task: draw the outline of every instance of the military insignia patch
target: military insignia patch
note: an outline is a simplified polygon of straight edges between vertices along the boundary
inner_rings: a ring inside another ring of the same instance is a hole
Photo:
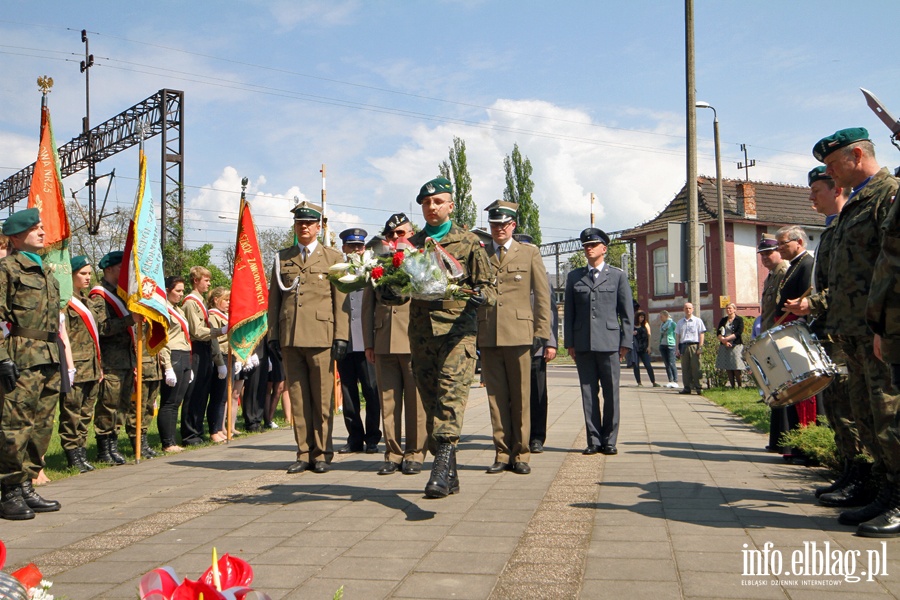
[[[428,183],[425,188],[427,193],[429,194],[433,194],[437,190],[436,189],[433,184],[429,183]]]

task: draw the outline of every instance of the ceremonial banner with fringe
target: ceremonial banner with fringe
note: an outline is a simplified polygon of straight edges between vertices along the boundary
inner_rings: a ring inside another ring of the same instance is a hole
[[[151,354],[155,354],[167,343],[169,323],[168,311],[163,274],[163,260],[158,223],[155,217],[150,187],[147,183],[147,171],[146,156],[141,149],[139,160],[139,181],[135,204],[134,215],[130,223],[125,245],[117,292],[125,302],[129,311],[144,316],[149,326],[149,332],[146,344]]]
[[[73,293],[71,266],[68,244],[71,233],[69,221],[66,213],[57,147],[53,135],[49,108],[44,95],[41,109],[41,136],[38,156],[36,161],[28,199],[28,208],[38,207],[45,233],[44,247],[40,252],[44,264],[59,282],[62,308],[67,304]]]
[[[268,287],[261,254],[249,204],[245,200],[242,193],[239,218],[229,314],[229,341],[233,352],[241,362],[245,363],[267,331]]]

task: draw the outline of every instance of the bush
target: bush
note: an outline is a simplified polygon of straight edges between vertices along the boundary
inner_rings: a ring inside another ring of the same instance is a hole
[[[785,446],[800,450],[807,456],[814,459],[821,465],[837,470],[841,469],[834,438],[834,432],[827,424],[827,420],[823,417],[819,417],[823,421],[823,425],[813,424],[800,428],[791,430],[782,434],[780,443]]]

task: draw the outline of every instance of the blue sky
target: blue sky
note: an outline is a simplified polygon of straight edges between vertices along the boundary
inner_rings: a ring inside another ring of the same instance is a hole
[[[79,30],[88,29],[96,65],[91,71],[91,117],[95,125],[165,87],[185,90],[186,239],[192,247],[208,241],[223,249],[232,243],[241,178],[247,176],[259,228],[287,225],[293,196],[319,201],[322,163],[326,164],[329,211],[333,228],[360,226],[375,234],[392,212],[404,211],[421,224],[414,198],[421,184],[435,175],[455,135],[466,140],[475,201],[481,209],[503,194],[503,159],[516,144],[531,161],[545,242],[571,238],[589,223],[589,197],[595,192],[599,227],[615,232],[655,216],[685,181],[684,2],[386,1],[342,1],[42,2],[6,0],[0,22],[0,53],[4,66],[0,89],[0,179],[35,161],[40,97],[34,80],[45,73],[56,80],[50,99],[57,142],[63,143],[78,134],[84,110],[84,79],[77,65],[84,52]],[[746,143],[757,166],[750,170],[750,179],[805,185],[806,172],[816,164],[809,151],[816,140],[844,126],[868,127],[883,163],[894,167],[900,159],[888,142],[888,131],[866,106],[858,87],[869,88],[900,116],[900,70],[896,29],[897,4],[890,1],[695,1],[696,97],[715,105],[720,119],[724,177],[742,177],[740,143]],[[98,173],[118,169],[111,200],[129,208],[134,197],[136,148],[98,165]],[[711,110],[697,112],[700,174],[714,174]],[[159,171],[158,140],[148,142],[151,174]],[[85,175],[81,172],[65,180],[66,189],[82,187]]]

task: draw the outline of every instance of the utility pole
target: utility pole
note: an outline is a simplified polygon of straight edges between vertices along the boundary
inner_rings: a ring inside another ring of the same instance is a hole
[[[328,233],[326,197],[326,167],[323,163],[320,171],[322,175],[322,188],[321,192],[322,208],[323,236],[324,246],[331,247],[332,245]]]
[[[695,314],[699,316],[701,311],[700,298],[700,242],[698,233],[699,223],[697,172],[696,125],[696,93],[695,89],[693,0],[685,0],[686,83],[686,119],[687,141],[687,177],[688,199],[688,234],[689,250],[688,301],[694,305]]]
[[[749,181],[749,168],[755,166],[755,159],[748,160],[748,155],[747,148],[746,144],[741,143],[740,148],[744,154],[744,162],[737,162],[737,169],[745,169],[745,181]]]
[[[85,74],[86,91],[85,96],[86,101],[85,116],[83,120],[83,133],[87,138],[88,177],[86,185],[88,189],[88,232],[95,233],[99,222],[99,215],[97,214],[96,189],[97,178],[96,173],[96,163],[93,157],[93,147],[90,123],[90,85],[89,70],[94,64],[94,58],[89,49],[89,41],[87,32],[84,28],[81,32],[81,40],[85,46],[85,58],[80,64],[80,71]]]
[[[590,216],[590,226],[593,228],[595,224],[595,194],[591,193]]]

